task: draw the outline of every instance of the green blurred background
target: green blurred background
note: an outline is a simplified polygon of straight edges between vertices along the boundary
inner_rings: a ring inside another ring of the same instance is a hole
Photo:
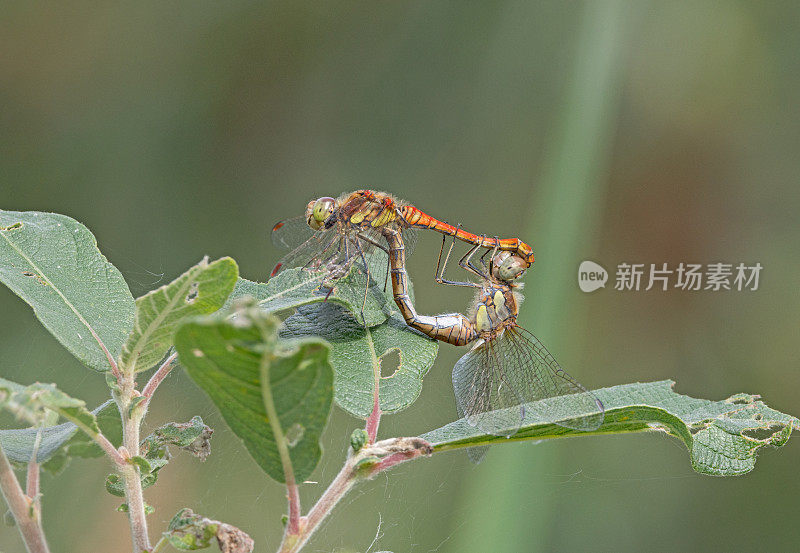
[[[308,199],[366,187],[392,192],[436,216],[490,234],[521,236],[533,245],[538,259],[528,276],[522,321],[586,387],[673,378],[680,393],[716,399],[741,391],[761,394],[774,408],[800,415],[799,332],[800,144],[800,7],[794,2],[435,2],[369,3],[196,1],[191,3],[7,3],[0,21],[0,202],[4,209],[57,211],[79,219],[96,234],[102,251],[121,269],[136,296],[170,280],[204,256],[232,255],[247,278],[264,279],[279,255],[268,239],[275,221],[301,212]],[[722,480],[693,474],[683,445],[662,435],[639,435],[496,447],[478,467],[456,452],[402,466],[351,492],[308,547],[308,551],[460,552],[465,551],[786,551],[798,548],[799,445],[763,453],[753,474]],[[176,371],[157,394],[148,422],[153,425],[199,414],[215,429],[212,455],[204,465],[179,454],[145,496],[157,510],[149,519],[154,536],[183,505],[241,527],[256,539],[258,553],[276,550],[285,506],[283,489],[263,475],[208,401],[182,371]],[[127,522],[102,484],[110,465],[100,459],[72,463],[59,478],[43,477],[45,527],[54,552],[129,552]],[[24,383],[50,380],[94,406],[106,398],[105,381],[79,364],[40,326],[27,306],[6,289],[0,291],[0,375]],[[577,289],[577,265],[589,258],[613,270],[618,263],[762,263],[760,290],[752,292],[616,291],[611,286],[588,295]],[[414,435],[455,419],[449,372],[463,351],[445,344],[414,407],[383,420],[381,436]],[[471,292],[435,286],[432,279],[439,237],[425,235],[410,265],[421,313],[463,310]],[[308,507],[340,467],[355,420],[335,408],[325,435],[325,458],[301,496]],[[0,551],[22,551],[16,528],[0,528]]]

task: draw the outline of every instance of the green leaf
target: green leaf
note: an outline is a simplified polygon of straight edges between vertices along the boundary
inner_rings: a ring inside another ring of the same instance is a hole
[[[202,460],[206,459],[210,453],[210,442],[213,432],[211,428],[204,424],[201,417],[195,416],[187,423],[179,423],[171,422],[161,426],[152,434],[142,441],[141,450],[147,459],[168,459],[171,457],[166,446],[173,445],[188,452]]]
[[[238,267],[233,259],[226,257],[210,263],[207,257],[175,280],[137,299],[134,330],[123,346],[120,359],[122,366],[135,371],[147,370],[160,361],[172,346],[174,333],[178,325],[188,317],[212,313],[221,308],[234,288],[238,274]]]
[[[350,312],[359,324],[371,327],[380,324],[386,320],[394,306],[392,297],[382,292],[383,282],[370,281],[370,287],[366,289],[367,277],[354,263],[345,275],[335,281],[332,289],[324,286],[324,273],[300,268],[286,269],[265,283],[256,283],[242,279],[234,290],[229,303],[238,297],[249,295],[257,299],[262,309],[271,312],[275,312],[318,303],[333,303],[341,305]],[[365,303],[365,288],[367,291]]]
[[[328,344],[318,338],[294,340],[280,340],[277,335],[278,320],[252,305],[240,306],[232,320],[227,312],[218,316],[201,318],[181,326],[176,335],[175,344],[182,364],[193,379],[211,398],[235,434],[240,437],[255,460],[268,475],[281,482],[285,480],[279,451],[286,444],[297,481],[305,480],[316,466],[321,455],[319,440],[330,410],[333,376],[328,359],[329,349]],[[278,420],[268,418],[269,400],[273,403]],[[272,425],[278,426],[283,436],[280,449]]]
[[[33,308],[36,315],[42,323],[71,353],[88,366],[99,371],[110,370],[109,360],[99,343],[104,345],[115,359],[133,326],[134,312],[134,300],[121,274],[99,251],[94,237],[87,228],[71,218],[58,214],[38,212],[17,212],[0,210],[0,280]]]
[[[58,390],[54,384],[48,384],[36,383],[25,386],[0,378],[0,407],[35,426],[47,421],[48,412],[52,411],[76,425],[90,436],[95,436],[100,432],[95,415],[86,408],[84,401],[71,397]]]
[[[100,430],[113,444],[121,440],[121,421],[115,404],[110,399],[91,412],[87,410],[83,401],[68,396],[51,384],[36,383],[26,387],[0,378],[0,409],[7,410],[35,426],[30,428],[0,430],[0,444],[10,460],[22,464],[29,462],[36,450],[36,459],[48,471],[56,473],[63,469],[72,457],[86,458],[103,456],[103,452],[92,439]],[[51,425],[59,416],[71,421],[58,425]],[[37,451],[35,443],[41,429],[41,439]]]
[[[199,550],[212,545],[212,540],[216,540],[220,550],[225,553],[248,553],[253,550],[254,542],[247,534],[235,527],[215,520],[211,520],[196,514],[191,509],[183,508],[170,521],[167,532],[162,533],[168,543],[178,550]]]
[[[153,433],[140,442],[140,455],[130,459],[138,468],[143,489],[152,486],[157,482],[159,471],[167,465],[172,457],[168,449],[168,445],[174,445],[188,452],[204,461],[210,453],[210,440],[213,433],[212,429],[204,424],[200,416],[194,416],[189,423],[180,423],[170,422],[156,429]],[[119,497],[125,497],[124,483],[119,475],[115,473],[107,476],[105,485],[108,492]]]
[[[723,401],[713,401],[694,398],[674,393],[672,380],[656,382],[630,384],[601,389],[594,392],[604,404],[606,409],[604,422],[596,431],[582,432],[558,426],[555,421],[562,421],[580,415],[569,407],[565,409],[564,398],[551,398],[526,405],[525,421],[519,431],[509,438],[483,434],[463,419],[419,436],[432,443],[435,451],[507,443],[518,441],[602,434],[660,431],[681,439],[689,450],[692,466],[699,473],[718,476],[742,475],[754,468],[757,452],[766,446],[780,447],[787,442],[793,429],[800,430],[800,420],[769,408],[755,396],[739,394]]]
[[[251,297],[258,301],[264,300],[270,297],[271,289],[267,283],[254,282],[240,277],[237,280],[233,290],[220,311],[226,311],[231,309],[236,301],[242,298]]]
[[[341,306],[329,303],[300,308],[286,320],[283,335],[290,337],[319,336],[330,343],[331,351],[330,359],[335,375],[335,400],[340,407],[354,416],[363,418],[369,416],[373,409],[376,374],[379,378],[380,409],[386,413],[396,412],[406,408],[417,399],[422,389],[423,379],[435,360],[438,350],[437,342],[408,327],[393,304],[387,320],[380,325],[366,329],[355,321]],[[399,366],[390,374],[381,370],[382,357],[394,352],[399,355]]]
[[[36,459],[46,469],[52,472],[57,472],[64,467],[70,458],[77,457],[86,458],[103,456],[103,451],[85,434],[79,431],[75,424],[69,422],[41,428],[42,436]],[[0,430],[0,445],[10,460],[22,464],[29,462],[32,457],[38,428],[6,429]],[[92,411],[98,421],[98,425],[106,436],[114,443],[118,443],[121,435],[121,423],[118,411],[113,401],[109,400]]]

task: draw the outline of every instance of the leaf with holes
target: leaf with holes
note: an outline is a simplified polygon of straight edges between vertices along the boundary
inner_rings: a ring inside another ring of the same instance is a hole
[[[672,381],[630,384],[601,389],[594,392],[606,407],[604,423],[595,431],[583,432],[559,426],[557,422],[578,416],[578,412],[568,412],[561,408],[565,398],[551,398],[526,405],[525,418],[519,431],[509,438],[485,434],[463,419],[419,436],[432,443],[435,451],[553,438],[639,432],[664,432],[683,441],[689,451],[693,470],[703,474],[718,476],[742,475],[754,469],[757,452],[765,446],[780,447],[787,442],[793,430],[800,430],[800,420],[769,408],[755,396],[739,394],[722,401],[698,399],[674,393]],[[560,417],[552,415],[559,412],[564,414]]]
[[[175,343],[182,364],[192,378],[211,398],[234,433],[242,439],[246,447],[261,468],[276,481],[284,482],[282,454],[288,455],[298,481],[308,478],[322,456],[319,440],[330,410],[333,384],[333,375],[328,359],[329,345],[318,337],[284,341],[277,336],[279,321],[253,304],[239,305],[233,319],[227,311],[216,316],[199,318],[182,325],[176,334]]]
[[[373,409],[375,382],[379,382],[380,409],[387,413],[400,411],[413,403],[421,392],[424,377],[433,364],[438,351],[438,343],[407,326],[394,305],[389,317],[383,324],[366,329],[355,320],[340,306],[328,303],[301,307],[285,321],[283,335],[287,337],[320,336],[331,344],[331,361],[335,375],[335,390],[334,397],[338,405],[353,415],[362,418],[369,416]],[[390,374],[381,373],[381,362],[390,353],[398,353],[400,361],[396,370]]]
[[[238,277],[238,267],[233,259],[226,257],[210,263],[207,257],[172,282],[150,292],[136,300],[136,313],[134,330],[125,343],[120,358],[122,367],[137,371],[147,370],[160,361],[173,344],[173,335],[179,323],[189,317],[215,312],[224,304],[233,289]]]
[[[64,215],[40,212],[17,212],[0,210],[0,280],[32,307],[39,320],[71,353],[88,366],[99,371],[109,370],[109,363],[101,343],[115,359],[133,326],[134,312],[134,300],[121,274],[99,251],[94,237],[86,227]]]
[[[198,550],[211,546],[212,540],[216,541],[221,553],[249,553],[253,551],[254,541],[243,531],[231,525],[197,515],[191,509],[183,508],[172,519],[163,535],[167,542],[177,550]]]

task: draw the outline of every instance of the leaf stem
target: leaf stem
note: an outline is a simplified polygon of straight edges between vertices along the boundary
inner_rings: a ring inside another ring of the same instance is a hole
[[[118,467],[124,467],[127,463],[127,461],[102,432],[97,432],[75,417],[69,416],[69,414],[63,411],[58,411],[60,415],[74,424],[94,441],[109,457]],[[121,414],[124,410],[120,409]]]
[[[119,381],[122,376],[117,363],[99,336],[93,328],[84,320],[84,322],[92,335],[97,342],[99,346],[106,356],[110,366],[112,373],[117,379]],[[83,320],[82,316],[80,320]]]
[[[157,553],[163,549],[168,543],[166,537],[162,536],[156,544],[152,549],[150,553]]]
[[[171,371],[173,368],[173,363],[177,357],[177,352],[175,352],[171,355],[170,355],[152,376],[145,386],[142,393],[148,403],[156,390],[161,383]]]
[[[1,446],[0,448],[0,490],[13,516],[20,531],[28,553],[50,553],[40,521],[40,511],[36,503],[25,495]]]

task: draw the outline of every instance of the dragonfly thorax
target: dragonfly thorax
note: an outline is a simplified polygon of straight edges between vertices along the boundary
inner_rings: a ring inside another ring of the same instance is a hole
[[[518,301],[511,286],[505,285],[487,284],[480,290],[474,316],[475,327],[481,338],[490,338],[499,334],[506,326],[516,325],[516,318],[518,314]]]

